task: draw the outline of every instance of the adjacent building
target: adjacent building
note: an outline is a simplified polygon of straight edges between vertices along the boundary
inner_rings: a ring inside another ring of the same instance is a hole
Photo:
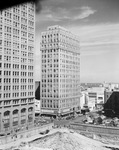
[[[64,28],[57,25],[55,26],[48,27],[46,31],[42,32],[41,41],[42,63],[42,69],[41,90],[41,113],[45,115],[52,115],[59,116],[76,112],[80,110],[80,53],[79,38],[75,35],[74,35],[69,31]]]
[[[114,91],[115,90],[105,89],[104,94],[104,103],[108,102],[107,101],[110,97]]]
[[[114,91],[119,91],[119,84],[117,83],[108,83],[104,82],[105,91],[104,92],[104,102],[105,104],[110,97]]]
[[[35,94],[34,79],[34,49],[35,27],[35,10],[34,5],[33,3],[29,3],[25,4],[25,3],[21,5],[20,5],[1,11],[0,12],[0,132],[6,131],[10,131],[15,129],[28,126],[33,125],[34,121],[34,98]]]
[[[88,103],[89,109],[92,110],[98,107],[102,107],[104,103],[104,89],[105,91],[104,87],[91,87],[93,88],[89,88],[87,89],[89,98]]]

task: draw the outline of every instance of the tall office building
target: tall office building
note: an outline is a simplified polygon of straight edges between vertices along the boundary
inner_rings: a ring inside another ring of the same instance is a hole
[[[57,25],[55,26],[48,27],[46,31],[42,33],[41,43],[42,61],[42,70],[41,91],[41,113],[45,115],[52,115],[59,116],[76,112],[80,110],[80,50],[79,41],[78,37],[74,35],[70,32],[64,28]]]
[[[0,11],[0,132],[5,131],[10,131],[15,128],[20,128],[24,126],[25,127],[31,125],[33,125],[34,119],[34,98],[35,94],[34,79],[34,49],[35,27],[35,5],[32,3],[26,3],[19,5],[12,8],[6,9],[2,11]]]

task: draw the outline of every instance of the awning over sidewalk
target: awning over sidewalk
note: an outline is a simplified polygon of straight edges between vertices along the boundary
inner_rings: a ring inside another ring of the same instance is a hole
[[[42,112],[41,115],[50,115],[53,116],[51,115],[55,116],[58,114],[51,112]]]

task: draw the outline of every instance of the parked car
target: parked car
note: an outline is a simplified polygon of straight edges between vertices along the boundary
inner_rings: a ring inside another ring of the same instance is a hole
[[[47,130],[41,132],[39,133],[43,135],[48,133],[49,133],[49,132],[48,128]]]
[[[0,133],[0,136],[5,136],[5,133]]]

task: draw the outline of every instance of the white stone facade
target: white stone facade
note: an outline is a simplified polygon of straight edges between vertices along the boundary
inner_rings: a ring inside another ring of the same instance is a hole
[[[34,79],[34,51],[35,29],[35,5],[32,3],[29,3],[20,5],[1,11],[0,12],[0,131],[10,131],[15,128],[20,128],[27,125],[32,125],[34,121],[34,98],[35,94]]]
[[[80,48],[79,41],[78,37],[72,34],[72,33],[65,29],[59,26],[50,26],[52,27],[48,27],[46,31],[42,33],[41,42],[42,62],[42,69],[41,90],[41,113],[60,115],[64,114],[63,113],[63,112],[68,113],[80,109]]]

